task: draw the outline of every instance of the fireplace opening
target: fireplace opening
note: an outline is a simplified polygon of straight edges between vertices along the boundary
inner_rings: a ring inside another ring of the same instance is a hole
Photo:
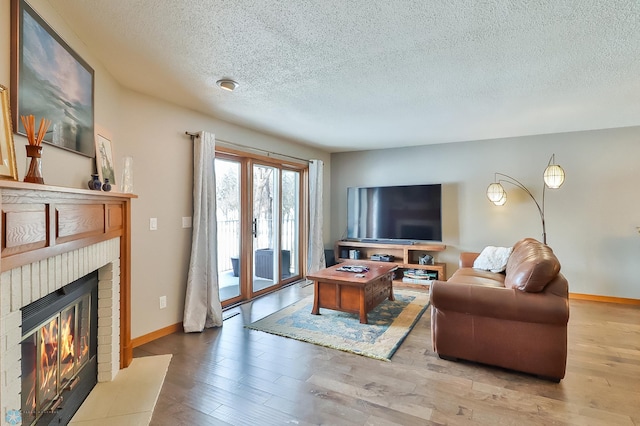
[[[97,382],[97,327],[98,275],[96,271],[22,308],[22,338],[21,347],[22,387],[21,391],[22,407],[22,425],[31,425],[67,424],[93,388]]]

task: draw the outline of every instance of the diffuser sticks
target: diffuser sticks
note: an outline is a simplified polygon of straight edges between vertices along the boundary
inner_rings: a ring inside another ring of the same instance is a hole
[[[32,114],[27,116],[21,116],[21,120],[23,124],[28,141],[29,145],[36,146],[40,146],[43,139],[52,121],[44,118],[41,119],[37,135],[35,132],[35,118]]]

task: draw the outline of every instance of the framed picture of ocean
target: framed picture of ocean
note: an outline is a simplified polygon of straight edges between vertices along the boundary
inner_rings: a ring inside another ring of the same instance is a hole
[[[11,0],[11,10],[12,22],[11,93],[14,133],[25,135],[19,116],[34,115],[37,122],[44,118],[49,119],[52,123],[44,139],[46,143],[90,157],[95,157],[94,120],[94,70],[23,0]]]

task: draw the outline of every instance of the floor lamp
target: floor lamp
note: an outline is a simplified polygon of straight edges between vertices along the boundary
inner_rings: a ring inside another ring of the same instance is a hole
[[[507,195],[502,183],[509,183],[525,191],[531,198],[534,202],[538,210],[541,219],[543,234],[543,242],[546,246],[546,229],[544,213],[545,209],[545,188],[556,189],[563,184],[565,177],[565,172],[559,165],[555,164],[555,153],[550,158],[546,168],[543,174],[543,178],[544,182],[542,194],[542,203],[540,204],[529,190],[520,182],[516,179],[506,174],[498,173],[494,173],[494,182],[489,185],[487,189],[487,196],[490,201],[497,206],[501,206],[505,204],[507,199]]]

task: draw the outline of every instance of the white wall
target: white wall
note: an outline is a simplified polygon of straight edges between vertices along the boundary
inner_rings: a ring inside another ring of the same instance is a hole
[[[65,20],[53,11],[46,0],[33,0],[29,3],[95,71],[95,126],[104,129],[113,140],[117,184],[121,173],[121,161],[124,156],[134,156],[134,192],[140,197],[132,201],[132,337],[136,338],[182,321],[191,236],[190,229],[181,228],[181,217],[192,216],[192,144],[184,131],[210,131],[220,138],[240,144],[307,159],[317,158],[325,161],[325,200],[329,201],[330,156],[322,151],[248,130],[123,88],[118,84],[89,50],[66,25]],[[47,184],[66,187],[85,188],[94,167],[95,160],[45,144],[43,154],[43,175]],[[10,2],[6,0],[0,8],[0,84],[10,87]],[[20,180],[24,177],[26,158],[24,147],[26,138],[14,135]],[[149,231],[149,217],[158,217],[158,231]],[[167,295],[167,309],[159,310],[158,298]],[[324,214],[328,221],[331,206],[326,202]],[[325,230],[325,240],[330,241],[328,225]]]
[[[449,248],[436,258],[447,263],[448,276],[456,270],[459,251],[479,251],[486,245],[509,246],[522,237],[533,237],[541,240],[541,222],[534,203],[523,191],[507,184],[508,201],[505,206],[496,207],[486,199],[486,188],[494,180],[494,172],[501,172],[518,179],[541,201],[542,174],[552,153],[556,153],[556,163],[563,167],[568,178],[560,189],[546,191],[547,240],[562,264],[562,271],[569,280],[570,292],[640,299],[640,236],[637,229],[640,224],[640,127],[580,132],[372,151],[332,154],[331,234],[333,239],[343,238],[346,231],[346,188],[350,186],[389,185],[423,183],[443,183],[443,239]]]

